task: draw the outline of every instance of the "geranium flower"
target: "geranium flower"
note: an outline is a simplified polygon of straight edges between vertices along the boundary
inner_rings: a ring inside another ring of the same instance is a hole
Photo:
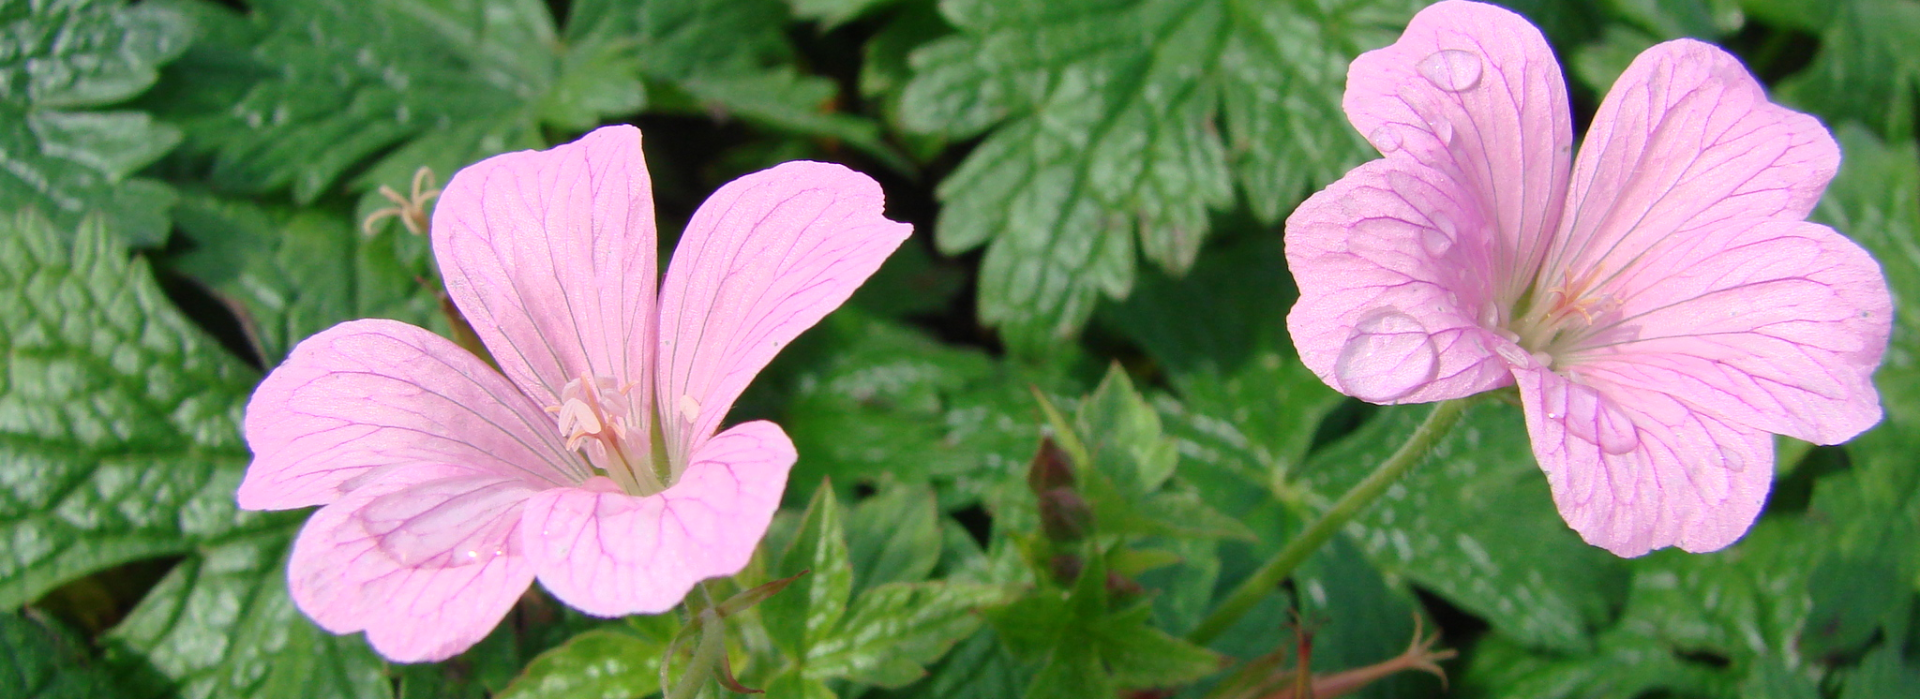
[[[1452,399],[1516,383],[1535,454],[1565,520],[1589,542],[1628,557],[1673,544],[1696,553],[1725,547],[1747,531],[1766,498],[1773,470],[1772,432],[1824,444],[1843,442],[1878,421],[1882,411],[1870,378],[1889,341],[1891,302],[1878,265],[1858,246],[1824,226],[1803,221],[1838,168],[1839,150],[1815,119],[1771,103],[1735,57],[1697,40],[1670,41],[1643,51],[1604,98],[1576,161],[1562,73],[1541,34],[1521,17],[1492,6],[1456,0],[1421,10],[1396,44],[1358,57],[1350,68],[1344,107],[1352,123],[1386,156],[1357,168],[1304,203],[1286,222],[1287,257],[1302,293],[1288,323],[1304,362],[1332,387],[1373,403],[1412,403]]]
[[[379,653],[398,661],[443,660],[484,638],[536,578],[559,599],[591,615],[665,612],[701,579],[733,574],[745,565],[777,506],[796,452],[786,434],[772,422],[750,421],[714,434],[733,402],[778,350],[843,302],[910,233],[911,227],[882,217],[883,195],[873,180],[838,165],[794,161],[723,186],[695,213],[662,283],[657,282],[654,213],[638,130],[616,125],[554,149],[498,155],[458,172],[442,194],[432,218],[431,241],[449,293],[500,368],[423,329],[390,320],[348,321],[305,340],[259,385],[247,409],[244,432],[255,455],[237,495],[245,509],[281,509],[320,505],[294,544],[288,572],[293,600],[319,625],[338,634],[363,630]]]

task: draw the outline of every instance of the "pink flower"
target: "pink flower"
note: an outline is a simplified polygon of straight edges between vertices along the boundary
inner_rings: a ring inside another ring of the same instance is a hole
[[[552,150],[498,155],[458,172],[440,197],[432,222],[432,244],[450,294],[501,370],[427,330],[385,319],[346,322],[305,340],[260,385],[246,410],[245,433],[255,455],[237,497],[249,510],[319,506],[292,548],[289,576],[293,599],[317,624],[338,634],[364,630],[377,651],[397,661],[438,660],[460,652],[487,635],[536,577],[557,597],[589,614],[609,616],[666,611],[701,579],[732,574],[744,567],[777,506],[796,451],[779,426],[758,420],[715,433],[735,399],[780,348],[844,301],[912,231],[882,217],[883,195],[873,180],[837,165],[794,161],[721,187],[695,214],[656,293],[654,212],[637,129],[616,125]]]
[[[1690,39],[1663,43],[1640,54],[1607,95],[1574,162],[1568,104],[1561,72],[1539,31],[1515,14],[1487,5],[1455,0],[1420,11],[1397,43],[1354,60],[1343,105],[1352,122],[1387,157],[1360,166],[1301,206],[1287,221],[1287,256],[1302,293],[1288,324],[1305,363],[1333,388],[1374,403],[1415,403],[1456,398],[1517,383],[1534,451],[1564,519],[1589,542],[1628,557],[1673,544],[1696,553],[1725,547],[1747,531],[1766,498],[1773,469],[1772,432],[1826,444],[1845,441],[1878,421],[1882,411],[1870,378],[1889,341],[1891,301],[1879,267],[1862,249],[1830,229],[1803,221],[1835,172],[1840,155],[1830,135],[1815,119],[1772,104],[1735,57]]]

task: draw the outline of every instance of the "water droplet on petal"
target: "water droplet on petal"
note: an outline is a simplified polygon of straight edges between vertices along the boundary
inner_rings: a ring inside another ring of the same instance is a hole
[[[1479,57],[1470,52],[1456,49],[1449,49],[1435,52],[1419,62],[1416,67],[1420,74],[1440,89],[1449,92],[1461,92],[1470,90],[1477,86],[1482,76],[1482,63]]]
[[[1446,254],[1453,246],[1457,229],[1452,220],[1443,213],[1435,212],[1430,217],[1434,226],[1423,229],[1422,238],[1422,247],[1432,257],[1440,257]]]
[[[1369,141],[1384,154],[1399,150],[1403,144],[1401,137],[1398,131],[1390,125],[1382,125],[1374,130],[1369,136]]]
[[[1372,402],[1387,402],[1406,396],[1434,379],[1438,368],[1438,351],[1429,333],[1417,319],[1395,310],[1386,310],[1368,317],[1355,326],[1335,364],[1335,374],[1345,393]]]
[[[1442,145],[1450,146],[1454,135],[1454,130],[1451,121],[1441,119],[1428,122],[1429,128],[1435,137],[1440,141]]]
[[[1746,466],[1746,459],[1736,450],[1725,447],[1719,447],[1719,453],[1724,467],[1731,471],[1738,472],[1743,470]]]

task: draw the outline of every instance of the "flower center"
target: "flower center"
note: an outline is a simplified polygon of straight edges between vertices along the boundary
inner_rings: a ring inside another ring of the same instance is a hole
[[[657,471],[651,454],[642,452],[634,439],[631,405],[628,395],[638,382],[621,384],[612,377],[583,374],[563,386],[560,405],[546,407],[547,412],[554,414],[568,449],[581,452],[590,464],[617,482],[626,493],[642,496],[660,492],[669,485],[669,477]]]
[[[1568,270],[1560,284],[1547,288],[1534,305],[1515,322],[1513,329],[1519,337],[1518,343],[1530,352],[1543,353],[1558,360],[1577,347],[1597,329],[1609,325],[1617,319],[1620,303],[1612,294],[1597,291],[1595,282],[1601,275],[1596,267],[1577,278]]]

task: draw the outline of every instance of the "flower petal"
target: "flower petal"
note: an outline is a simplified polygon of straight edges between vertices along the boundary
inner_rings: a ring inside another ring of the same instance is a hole
[[[246,409],[245,437],[255,456],[237,493],[240,506],[250,509],[284,509],[329,503],[360,483],[390,468],[424,463],[453,464],[546,486],[569,482],[585,468],[563,450],[551,419],[506,380],[464,349],[421,328],[389,320],[360,320],[343,323],[302,341],[255,391]]]
[[[1366,163],[1299,206],[1286,223],[1286,256],[1302,295],[1288,316],[1289,330],[1305,364],[1334,389],[1376,403],[1414,403],[1455,398],[1506,385],[1511,374],[1491,349],[1510,344],[1482,328],[1497,326],[1504,311],[1496,300],[1499,279],[1492,275],[1494,235],[1468,191],[1443,172],[1399,159]]]
[[[679,243],[662,287],[660,304],[658,400],[663,430],[676,471],[717,427],[743,389],[780,349],[847,299],[911,233],[911,226],[883,218],[884,193],[871,178],[838,165],[805,161],[788,163],[729,182],[700,206]]]
[[[1666,392],[1694,407],[1745,426],[1825,444],[1844,442],[1879,421],[1882,409],[1871,377],[1890,341],[1892,306],[1887,284],[1876,262],[1855,243],[1819,224],[1779,221],[1734,221],[1664,241],[1647,252],[1632,272],[1607,290],[1625,301],[1617,327],[1594,338],[1606,344],[1580,353],[1574,371],[1621,385]]]
[[[778,426],[761,420],[738,425],[705,442],[680,480],[664,492],[644,497],[628,496],[603,477],[577,487],[543,491],[528,501],[522,533],[543,585],[562,601],[589,614],[608,617],[665,611],[678,603],[695,583],[708,578],[734,574],[746,565],[779,504],[789,470],[797,457],[791,442]]]
[[[1663,393],[1625,387],[1576,383],[1539,365],[1514,369],[1536,458],[1547,476],[1556,505],[1566,522],[1588,542],[1623,556],[1638,556],[1659,547],[1676,546],[1691,552],[1714,551],[1733,543],[1750,528],[1766,499],[1774,469],[1771,435],[1699,412]]]
[[[1713,46],[1692,40],[1676,40],[1654,46],[1641,54],[1615,84],[1603,102],[1581,148],[1569,194],[1567,215],[1542,274],[1548,282],[1580,278],[1592,270],[1606,277],[1632,268],[1643,252],[1669,237],[1738,219],[1805,219],[1838,168],[1839,151],[1830,134],[1816,119],[1769,102],[1763,90],[1736,58]]]
[[[641,152],[639,131],[629,126],[609,126],[550,150],[509,153],[490,158],[457,172],[436,204],[432,226],[433,246],[450,295],[505,373],[544,406],[560,404],[563,386],[584,374],[612,378],[617,384],[638,386],[629,396],[630,431],[643,437],[649,433],[647,399],[657,278],[655,228],[649,178]]]
[[[462,467],[427,464],[393,471],[314,513],[296,539],[289,564],[290,591],[297,606],[323,628],[338,634],[365,630],[369,641],[384,657],[401,662],[436,661],[451,657],[484,638],[514,605],[534,578],[534,569],[520,549],[519,529],[525,499],[536,491],[521,481]]]
[[[1360,55],[1350,66],[1344,107],[1354,126],[1391,159],[1410,159],[1450,174],[1495,227],[1494,270],[1504,286],[1502,300],[1511,303],[1525,290],[1561,218],[1573,141],[1565,82],[1556,59],[1539,31],[1521,16],[1491,5],[1457,1],[1437,3],[1416,14],[1396,44]]]

